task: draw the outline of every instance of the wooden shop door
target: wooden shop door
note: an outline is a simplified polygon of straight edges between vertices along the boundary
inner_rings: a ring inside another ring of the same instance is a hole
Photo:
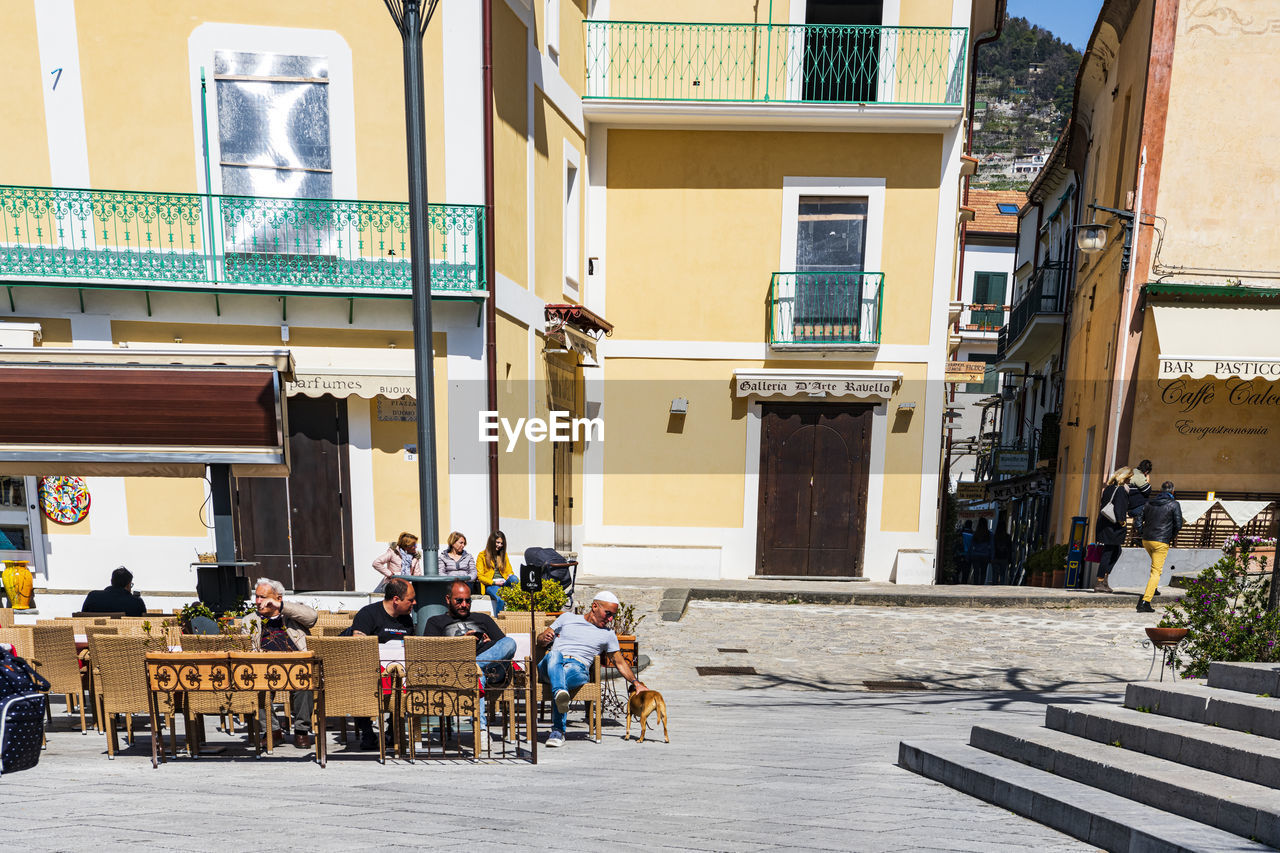
[[[348,442],[346,400],[326,395],[318,398],[295,396],[288,398],[289,441],[291,473],[288,478],[236,478],[236,512],[237,542],[241,560],[261,562],[254,573],[279,580],[293,591],[354,590],[349,491],[349,470],[346,448]]]
[[[862,575],[872,418],[872,405],[764,403],[762,417],[758,538],[758,575],[852,577]]]

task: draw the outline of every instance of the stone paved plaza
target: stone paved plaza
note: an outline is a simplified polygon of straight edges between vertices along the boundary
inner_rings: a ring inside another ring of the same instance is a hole
[[[649,850],[1088,850],[1087,845],[896,767],[897,743],[903,737],[944,736],[962,740],[973,723],[1042,721],[1044,704],[1117,698],[1124,682],[1145,677],[1151,653],[1140,646],[1141,627],[1156,620],[1125,610],[1047,610],[845,607],[694,602],[679,623],[648,617],[641,626],[642,651],[655,659],[643,677],[668,699],[672,741],[624,742],[621,725],[606,725],[603,744],[589,742],[576,709],[565,749],[540,751],[538,767],[519,761],[390,763],[334,745],[326,770],[289,745],[266,757],[179,759],[152,770],[146,734],[114,761],[107,761],[103,736],[78,734],[61,715],[39,768],[5,778],[0,786],[10,840],[27,850],[148,849],[247,851],[269,848],[323,850],[422,849],[571,850],[608,846]],[[868,693],[860,681],[873,678],[925,680],[930,689],[916,693]],[[699,677],[696,665],[753,665],[756,677]],[[651,612],[661,591],[618,588],[622,597]],[[717,652],[716,648],[747,648],[747,654]]]

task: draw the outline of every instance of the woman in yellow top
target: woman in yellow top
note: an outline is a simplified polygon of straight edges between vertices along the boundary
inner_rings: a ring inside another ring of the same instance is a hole
[[[503,531],[495,531],[488,538],[485,548],[478,556],[476,565],[481,594],[485,594],[489,586],[494,588],[489,594],[493,602],[493,610],[495,614],[502,612],[505,605],[498,593],[502,587],[517,583],[517,579],[513,571],[511,563],[507,555],[507,541]]]

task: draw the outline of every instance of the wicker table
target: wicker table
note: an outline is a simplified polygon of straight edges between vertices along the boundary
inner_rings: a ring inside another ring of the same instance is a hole
[[[316,758],[322,768],[327,764],[323,668],[322,661],[309,652],[152,652],[145,656],[149,708],[153,732],[159,731],[160,715],[160,696],[194,692],[209,692],[229,695],[240,692],[258,693],[260,706],[270,702],[270,693],[277,691],[311,690],[314,694],[317,731],[315,736]],[[152,737],[152,767],[164,760],[163,747],[158,748],[158,738]],[[273,729],[269,714],[264,724],[267,753],[272,750]],[[192,723],[187,720],[188,742],[192,736]],[[259,745],[255,742],[255,754],[260,754]]]

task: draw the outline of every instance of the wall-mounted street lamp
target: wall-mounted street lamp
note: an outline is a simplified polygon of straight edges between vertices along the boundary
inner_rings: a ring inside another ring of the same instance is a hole
[[[1076,244],[1078,249],[1087,254],[1099,253],[1105,248],[1107,240],[1107,231],[1110,226],[1094,222],[1076,226]],[[1090,204],[1091,210],[1108,212],[1120,218],[1124,233],[1124,239],[1121,263],[1122,274],[1128,269],[1132,244],[1132,236],[1135,214],[1131,211]]]

